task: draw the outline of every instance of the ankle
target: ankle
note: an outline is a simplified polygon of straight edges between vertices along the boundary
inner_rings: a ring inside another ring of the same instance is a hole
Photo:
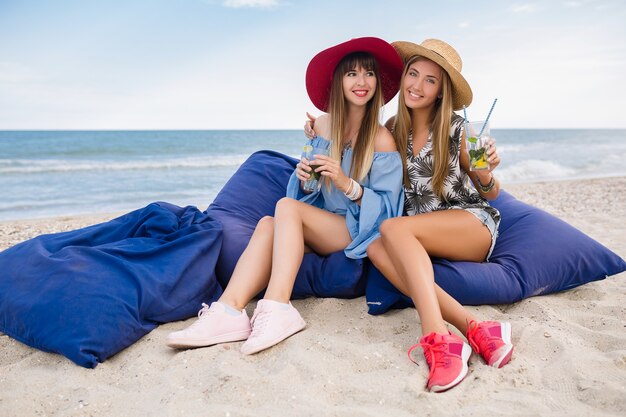
[[[288,297],[277,295],[272,294],[268,294],[266,293],[263,299],[281,304],[290,304],[290,298]]]
[[[291,304],[289,300],[285,301],[268,298],[263,298],[263,301],[274,305],[278,307],[282,310],[289,308]]]
[[[435,326],[422,326],[422,335],[427,335],[433,333],[446,335],[450,333],[448,329],[445,325],[437,325]]]
[[[235,310],[240,313],[245,309],[246,304],[239,303],[234,300],[227,298],[221,298],[216,301],[216,302],[222,304],[227,310],[227,312],[230,308],[231,310]]]

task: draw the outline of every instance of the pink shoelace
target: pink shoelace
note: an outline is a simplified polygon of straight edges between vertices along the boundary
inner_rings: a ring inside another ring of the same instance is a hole
[[[209,311],[209,307],[206,303],[202,303],[202,309],[199,310],[198,314],[198,318],[201,318],[203,315],[208,313]]]
[[[447,343],[442,341],[434,343],[422,342],[416,344],[409,348],[407,353],[410,360],[414,363],[419,366],[418,362],[417,362],[411,357],[411,353],[418,347],[422,347],[424,352],[425,357],[430,369],[428,379],[430,381],[434,373],[436,365],[444,365],[445,352],[447,351]]]
[[[474,320],[472,320],[468,323],[467,334],[467,338],[471,346],[475,352],[480,354],[481,351],[490,351],[489,346],[489,342],[490,336],[480,330],[478,323]]]

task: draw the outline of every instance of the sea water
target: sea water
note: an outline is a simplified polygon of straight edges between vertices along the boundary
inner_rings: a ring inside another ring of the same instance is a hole
[[[295,157],[299,155],[306,140],[301,130],[247,130],[243,131],[0,131],[0,221],[102,212],[107,213],[125,212],[140,208],[154,201],[165,201],[182,206],[193,205],[203,210],[210,204],[224,184],[249,155],[258,150],[270,149]],[[626,175],[626,130],[519,130],[493,129],[492,134],[496,139],[502,161],[496,172],[504,187],[510,183]]]

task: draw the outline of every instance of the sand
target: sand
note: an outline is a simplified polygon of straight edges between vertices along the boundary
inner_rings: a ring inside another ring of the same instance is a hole
[[[469,307],[478,317],[511,321],[515,350],[512,362],[500,370],[488,367],[473,354],[468,376],[458,387],[440,395],[425,391],[428,369],[422,358],[418,367],[408,360],[405,350],[417,340],[419,328],[415,310],[407,309],[375,317],[367,314],[365,300],[310,299],[293,302],[308,323],[305,330],[275,347],[251,357],[238,353],[239,343],[178,352],[163,345],[167,333],[188,326],[193,320],[165,324],[93,370],[81,368],[62,356],[41,352],[0,334],[0,416],[172,416],[195,415],[228,416],[386,416],[491,415],[626,416],[626,273],[560,293],[527,299],[511,305]],[[626,177],[508,185],[503,187],[520,199],[555,214],[626,258]],[[73,229],[109,219],[112,215],[87,216],[0,223],[0,250],[38,234]],[[247,308],[251,315],[254,303]]]

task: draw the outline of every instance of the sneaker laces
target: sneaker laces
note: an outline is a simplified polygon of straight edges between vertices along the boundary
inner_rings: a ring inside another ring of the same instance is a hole
[[[447,362],[445,360],[448,342],[443,341],[433,343],[427,342],[421,342],[414,345],[408,350],[409,359],[414,363],[419,366],[419,365],[411,356],[412,351],[419,347],[423,347],[424,355],[425,357],[430,369],[428,379],[430,381],[438,364],[439,365],[443,365]]]
[[[209,307],[206,303],[202,303],[202,307],[197,314],[198,318],[200,318],[206,314],[207,314],[211,311],[209,311]]]
[[[202,307],[197,314],[198,318],[193,324],[188,327],[185,331],[189,330],[193,330],[197,327],[202,326],[201,322],[207,318],[210,317],[208,316],[214,312],[212,311],[211,311],[209,307],[206,303],[202,303]]]
[[[262,332],[265,327],[269,321],[272,311],[263,310],[259,311],[257,308],[254,313],[250,321],[252,329],[249,339],[258,336],[258,332]]]
[[[489,340],[491,336],[487,334],[487,332],[481,330],[478,323],[474,320],[472,320],[468,323],[467,332],[467,338],[471,346],[476,353],[480,354],[481,351],[490,351],[489,346]]]

